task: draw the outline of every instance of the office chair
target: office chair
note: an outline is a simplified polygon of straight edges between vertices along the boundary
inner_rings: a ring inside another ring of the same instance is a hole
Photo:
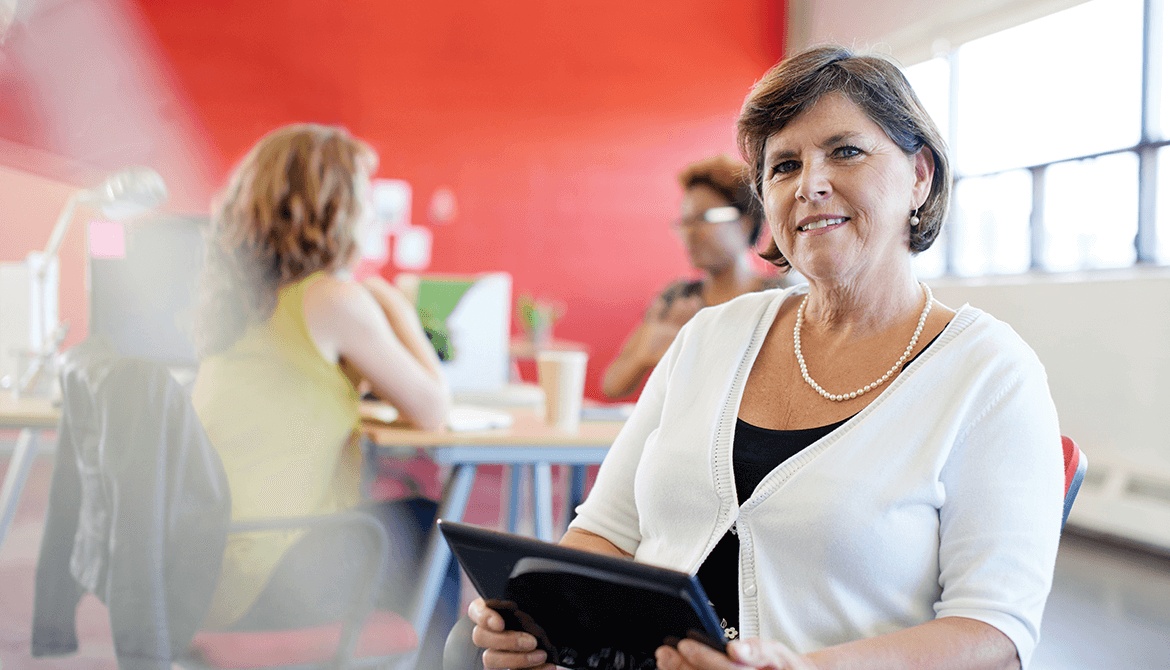
[[[1072,506],[1078,493],[1087,469],[1087,458],[1074,441],[1069,436],[1062,436],[1062,446],[1064,459],[1065,479],[1065,490],[1062,523],[1062,530],[1066,523]]]
[[[161,364],[120,356],[101,340],[90,340],[67,353],[61,371],[63,406],[49,505],[37,566],[32,635],[32,656],[69,654],[77,650],[75,620],[77,603],[85,592],[95,593],[108,609],[120,670],[171,670],[172,662],[185,669],[217,667],[246,668],[293,666],[341,670],[410,660],[418,640],[408,621],[388,612],[372,612],[390,542],[382,526],[369,515],[357,513],[230,522],[231,499],[221,461],[205,435],[185,390]],[[321,527],[345,526],[367,538],[372,550],[363,567],[364,582],[343,620],[292,631],[199,631],[218,580],[227,536],[233,532]]]

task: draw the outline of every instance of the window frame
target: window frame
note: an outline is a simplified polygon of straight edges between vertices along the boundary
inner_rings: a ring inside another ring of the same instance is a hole
[[[1138,214],[1134,267],[1165,265],[1158,261],[1157,211],[1158,207],[1157,181],[1160,168],[1158,158],[1159,149],[1170,145],[1170,131],[1163,140],[1160,125],[1162,101],[1162,41],[1166,0],[1142,0],[1141,95],[1140,140],[1131,146],[987,172],[953,175],[952,193],[962,180],[997,176],[1004,173],[1023,170],[1031,173],[1033,188],[1029,223],[1030,255],[1029,272],[1056,274],[1065,270],[1048,270],[1043,266],[1047,242],[1044,227],[1044,202],[1046,194],[1046,172],[1053,165],[1076,162],[1125,153],[1136,154],[1138,162]],[[949,73],[947,87],[949,112],[946,128],[941,129],[953,151],[957,141],[958,94],[962,76],[957,60],[958,49],[956,45],[945,54]],[[943,277],[965,277],[955,272],[958,267],[957,251],[948,232],[954,224],[952,211],[936,243],[943,245]],[[1077,272],[1096,272],[1102,270],[1085,268]],[[1170,207],[1170,193],[1163,206]],[[996,273],[1007,276],[1021,273]]]

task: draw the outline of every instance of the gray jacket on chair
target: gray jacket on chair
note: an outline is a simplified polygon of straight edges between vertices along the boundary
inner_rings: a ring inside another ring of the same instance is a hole
[[[122,357],[102,342],[89,341],[67,352],[61,374],[63,408],[48,511],[37,564],[32,639],[32,656],[69,654],[77,650],[76,607],[84,592],[95,593],[108,607],[120,670],[170,670],[172,659],[181,655],[200,626],[218,579],[230,516],[230,497],[223,471],[182,386],[159,364]]]

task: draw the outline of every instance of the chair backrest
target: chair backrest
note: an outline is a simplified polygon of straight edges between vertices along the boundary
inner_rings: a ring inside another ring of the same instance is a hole
[[[1062,443],[1065,472],[1065,487],[1062,528],[1067,521],[1071,509],[1087,470],[1087,458],[1075,442],[1069,436],[1062,436]]]
[[[72,638],[73,612],[82,591],[95,593],[107,606],[120,665],[172,658],[186,649],[204,616],[219,576],[229,522],[231,502],[223,469],[182,386],[158,363],[123,357],[101,340],[90,339],[66,353],[61,370],[63,406],[49,506],[37,565],[33,631],[33,655],[46,655],[71,651],[58,648],[58,640]]]

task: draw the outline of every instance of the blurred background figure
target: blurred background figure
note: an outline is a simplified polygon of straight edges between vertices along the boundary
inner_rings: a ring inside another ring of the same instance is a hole
[[[213,211],[200,313],[201,362],[192,400],[211,442],[223,460],[232,497],[232,520],[327,514],[359,506],[362,458],[359,442],[358,385],[368,382],[375,394],[393,404],[408,423],[427,430],[442,427],[450,402],[438,358],[427,340],[410,302],[380,277],[359,284],[348,277],[357,257],[355,239],[370,216],[369,180],[378,160],[371,148],[340,128],[300,123],[279,129],[262,138],[241,162]],[[225,551],[222,574],[208,616],[208,626],[248,629],[310,625],[342,615],[361,586],[356,557],[372,549],[345,529],[325,528],[302,532],[232,534]],[[416,499],[372,503],[362,507],[384,524],[391,542],[391,560],[379,606],[404,612],[426,532],[436,512],[432,500]],[[456,586],[457,574],[450,574],[448,587]]]
[[[682,326],[701,308],[722,303],[746,293],[782,286],[781,278],[759,275],[753,270],[750,255],[761,228],[763,217],[753,198],[745,164],[726,155],[717,155],[688,165],[678,177],[683,193],[679,218],[672,225],[685,246],[689,262],[702,276],[676,281],[655,298],[644,314],[643,319],[627,337],[618,356],[606,369],[602,382],[602,390],[608,397],[616,399],[633,395],[660,359]]]

